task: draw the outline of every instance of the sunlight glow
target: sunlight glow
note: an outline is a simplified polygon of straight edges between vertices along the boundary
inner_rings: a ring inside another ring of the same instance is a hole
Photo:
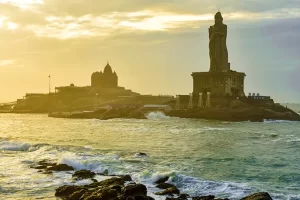
[[[0,60],[0,65],[1,67],[4,66],[10,65],[14,63],[14,60]]]
[[[18,28],[19,26],[19,25],[13,22],[7,22],[6,25],[8,30],[14,30]]]
[[[35,5],[44,4],[44,0],[0,0],[0,3],[13,5],[14,6],[18,7],[22,9],[28,9],[32,6]]]

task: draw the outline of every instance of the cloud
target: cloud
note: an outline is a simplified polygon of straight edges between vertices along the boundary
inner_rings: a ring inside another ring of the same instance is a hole
[[[300,8],[295,6],[300,4],[295,0],[273,0],[271,4],[269,1],[245,0],[242,2],[239,0],[205,0],[201,1],[191,0],[187,0],[184,4],[179,0],[130,0],[126,1],[112,0],[108,3],[94,0],[0,0],[0,6],[3,10],[4,15],[0,19],[0,28],[10,30],[22,29],[33,33],[38,37],[44,37],[60,39],[85,38],[94,37],[106,38],[111,36],[130,33],[135,34],[139,32],[162,32],[191,31],[212,22],[214,12],[220,7],[226,21],[260,20],[289,18],[300,17]]]

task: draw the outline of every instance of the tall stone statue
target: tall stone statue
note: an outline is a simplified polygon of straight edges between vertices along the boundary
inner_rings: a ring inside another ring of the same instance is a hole
[[[210,64],[210,71],[213,72],[213,71],[220,72],[225,72],[230,70],[230,67],[228,61],[228,54],[226,42],[227,36],[227,25],[223,24],[223,18],[221,13],[217,12],[215,15],[215,24],[209,28],[209,44]]]

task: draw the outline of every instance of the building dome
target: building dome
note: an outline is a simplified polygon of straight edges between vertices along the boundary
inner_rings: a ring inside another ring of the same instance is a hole
[[[107,74],[107,73],[112,74],[113,73],[112,70],[111,66],[110,66],[108,62],[104,69],[104,73]]]

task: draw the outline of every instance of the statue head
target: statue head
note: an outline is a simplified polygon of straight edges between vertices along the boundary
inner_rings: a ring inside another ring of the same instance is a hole
[[[221,12],[218,12],[216,13],[214,19],[215,17],[215,24],[217,24],[218,25],[223,23],[223,18]]]

